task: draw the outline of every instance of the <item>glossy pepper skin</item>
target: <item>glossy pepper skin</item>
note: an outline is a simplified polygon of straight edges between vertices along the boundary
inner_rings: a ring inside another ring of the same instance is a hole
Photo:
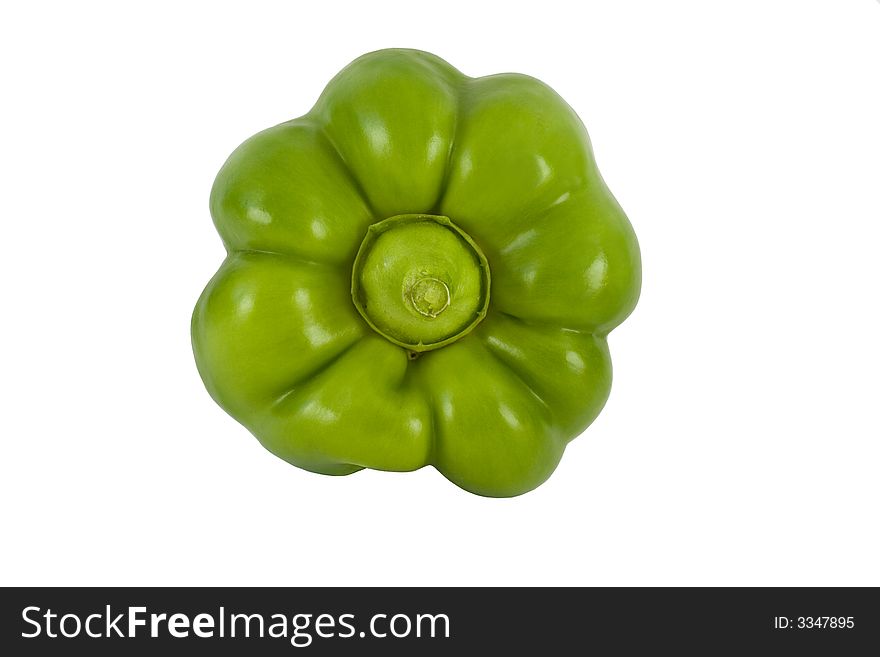
[[[584,126],[571,108],[543,82],[515,73],[470,79],[436,56],[421,51],[393,49],[365,54],[332,79],[310,113],[257,134],[234,151],[217,176],[210,197],[211,214],[229,254],[202,294],[192,317],[192,339],[198,369],[212,398],[275,454],[302,469],[341,476],[366,468],[407,472],[430,464],[461,488],[485,496],[515,496],[537,487],[552,474],[567,444],[595,419],[609,395],[612,370],[605,336],[633,310],[640,292],[640,251],[631,225],[599,175]]]

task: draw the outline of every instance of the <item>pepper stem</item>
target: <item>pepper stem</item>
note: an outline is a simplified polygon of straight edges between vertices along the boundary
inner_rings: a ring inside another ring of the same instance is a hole
[[[374,330],[391,342],[407,349],[412,359],[423,352],[442,347],[461,338],[472,330],[486,315],[489,300],[490,278],[488,262],[476,243],[447,217],[421,214],[411,214],[391,217],[370,226],[355,259],[352,274],[352,299],[359,313]]]

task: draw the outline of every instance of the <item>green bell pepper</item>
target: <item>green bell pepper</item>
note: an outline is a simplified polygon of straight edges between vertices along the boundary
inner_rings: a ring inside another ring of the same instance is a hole
[[[229,254],[198,300],[192,320],[192,343],[201,378],[217,403],[252,432],[270,451],[301,469],[342,476],[365,468],[407,472],[430,464],[463,489],[486,496],[515,496],[541,485],[555,469],[567,443],[596,418],[609,394],[612,370],[605,336],[633,310],[640,292],[640,252],[632,227],[597,171],[586,130],[573,110],[548,85],[516,73],[471,79],[431,53],[393,48],[362,56],[333,78],[309,114],[258,133],[235,150],[220,170],[211,192],[210,210]]]

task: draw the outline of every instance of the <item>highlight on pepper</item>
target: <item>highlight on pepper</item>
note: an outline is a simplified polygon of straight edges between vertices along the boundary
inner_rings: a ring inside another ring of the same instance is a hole
[[[298,467],[323,474],[344,475],[361,470],[412,471],[430,464],[459,487],[484,496],[513,497],[538,487],[554,471],[568,442],[583,432],[601,411],[611,387],[611,364],[606,337],[635,307],[642,282],[639,249],[633,229],[596,168],[587,132],[575,112],[546,84],[525,75],[503,74],[471,79],[435,55],[415,50],[391,49],[365,54],[341,71],[328,85],[309,114],[257,133],[234,151],[218,173],[210,197],[211,213],[228,255],[197,301],[192,320],[192,342],[198,370],[211,397],[270,451]]]

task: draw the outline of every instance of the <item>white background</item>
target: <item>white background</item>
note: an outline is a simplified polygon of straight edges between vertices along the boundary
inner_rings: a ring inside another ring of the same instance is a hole
[[[880,426],[880,315],[878,311],[880,219],[880,3],[870,0],[423,3],[374,1],[359,3],[32,3],[0,14],[0,190],[0,436],[0,584],[425,585],[880,585]],[[336,71],[364,52],[392,45],[430,50],[472,76],[519,70],[547,81],[577,110],[590,130],[599,165],[636,229],[644,257],[644,288],[637,311],[610,338],[616,378],[609,403],[594,425],[571,445],[555,475],[540,489],[517,499],[486,499],[462,492],[430,468],[409,475],[368,472],[338,479],[306,473],[270,455],[208,397],[196,372],[188,336],[191,308],[225,253],[209,217],[206,200],[216,171],[234,146],[264,128],[306,112]]]

